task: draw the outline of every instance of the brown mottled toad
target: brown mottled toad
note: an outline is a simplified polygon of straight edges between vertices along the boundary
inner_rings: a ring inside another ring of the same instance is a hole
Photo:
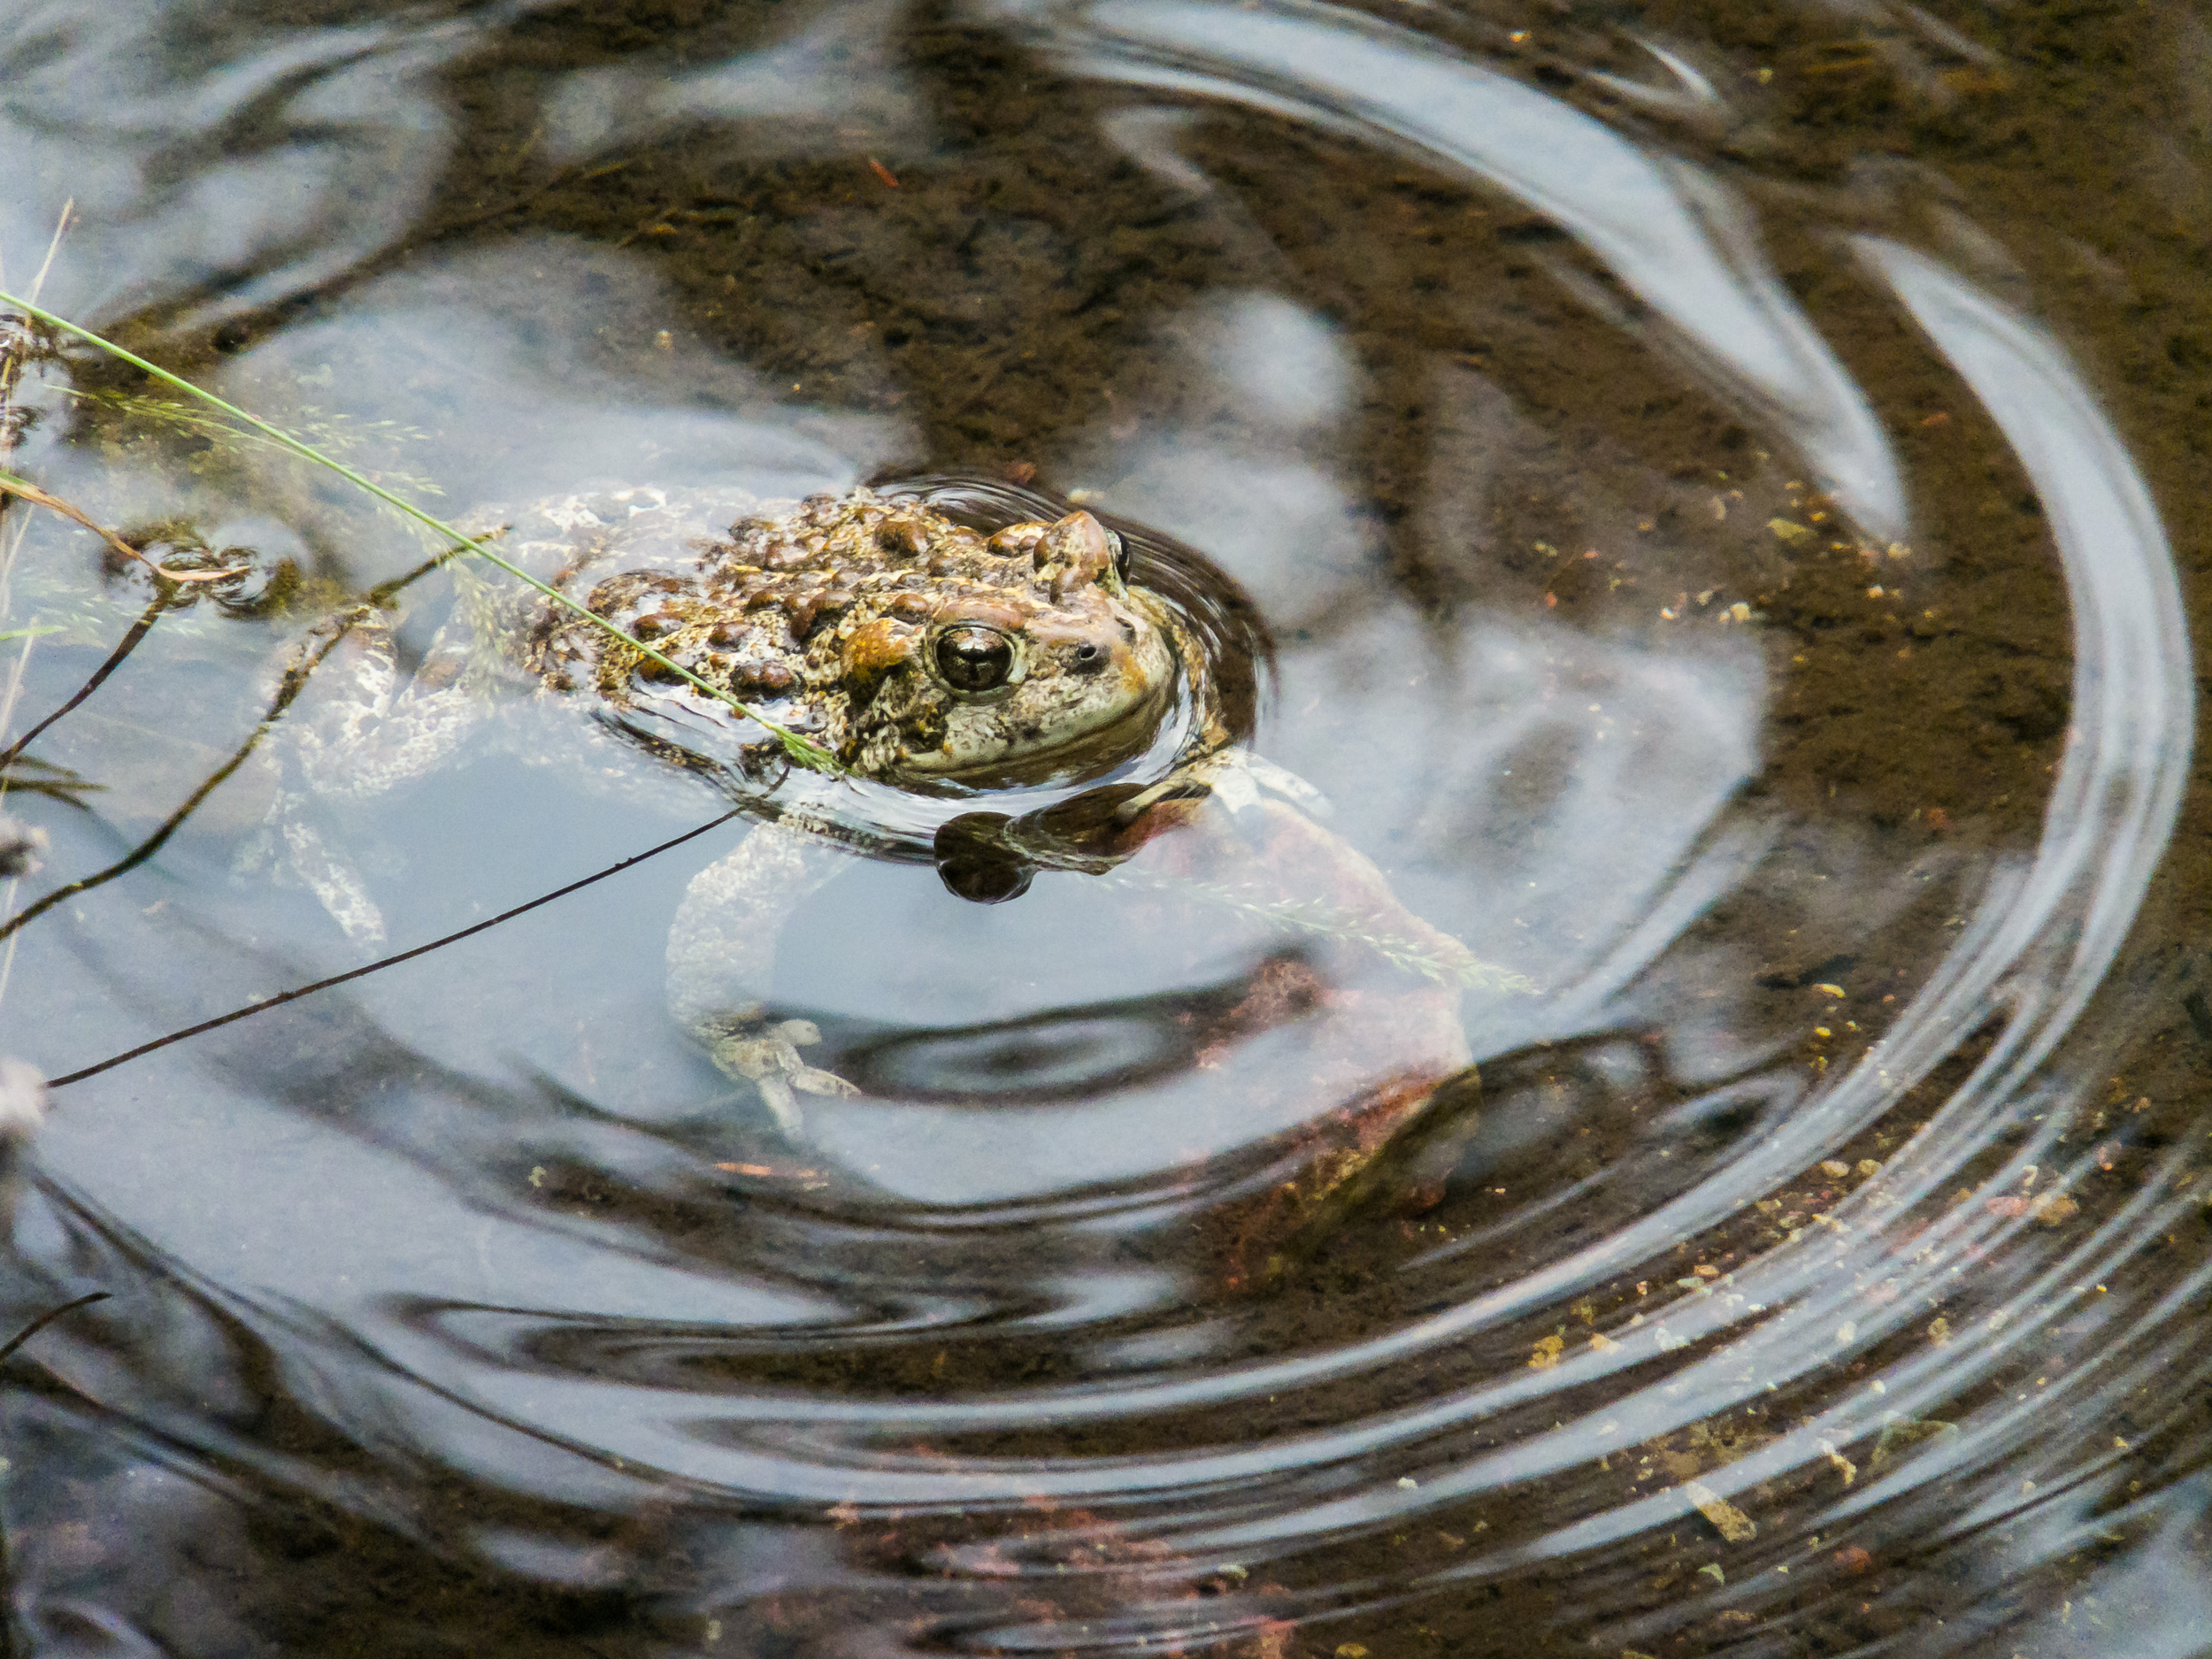
[[[1172,686],[1179,659],[1178,621],[1162,601],[1130,585],[1118,539],[1087,511],[1010,526],[987,537],[918,503],[887,500],[864,489],[841,498],[818,496],[778,516],[744,518],[724,538],[686,535],[695,501],[641,493],[538,509],[540,517],[568,529],[568,553],[554,580],[566,591],[587,591],[591,610],[830,752],[842,769],[871,779],[980,781],[1074,769],[1086,760],[1141,747]],[[713,717],[723,709],[658,664],[578,618],[544,607],[530,634],[530,666],[555,689],[594,688],[617,709],[673,696]],[[526,557],[546,544],[533,536],[520,542]]]
[[[1220,754],[1229,741],[1201,649],[1174,605],[1132,583],[1120,539],[1087,511],[1010,525],[987,536],[919,503],[864,490],[775,506],[734,490],[623,488],[480,513],[501,555],[829,754],[850,775],[912,787],[1079,780],[1144,751],[1173,709],[1187,724],[1176,759],[1185,776]],[[416,675],[403,680],[382,617],[366,605],[319,626],[293,661],[318,664],[276,754],[287,779],[271,814],[292,865],[350,938],[380,943],[384,922],[365,883],[323,823],[330,804],[373,796],[439,768],[487,718],[543,698],[588,695],[635,740],[680,762],[696,763],[694,735],[757,764],[777,754],[760,727],[642,654],[534,591],[460,575],[461,601]],[[670,952],[678,1011],[727,1069],[754,1079],[788,1123],[788,1077],[805,1088],[843,1087],[796,1062],[793,1045],[813,1040],[804,1021],[759,1033],[752,999],[730,1000],[728,957],[759,945],[709,943],[680,918]],[[831,852],[803,808],[718,864],[724,902],[764,926],[762,905],[781,917],[819,881],[801,873]]]
[[[1010,524],[987,535],[913,500],[867,490],[769,507],[740,492],[626,488],[486,514],[501,555],[828,754],[849,776],[969,803],[979,790],[1016,784],[1082,783],[1141,756],[1152,758],[1112,794],[1119,807],[1068,864],[1102,871],[1129,858],[1133,879],[1168,881],[1189,899],[1288,917],[1367,946],[1430,982],[1388,1010],[1392,1077],[1436,1078],[1465,1063],[1456,995],[1477,967],[1461,946],[1403,911],[1371,864],[1299,813],[1312,791],[1236,747],[1203,641],[1181,606],[1134,583],[1119,537],[1087,511]],[[380,616],[365,605],[316,628],[292,661],[315,669],[275,753],[286,778],[272,813],[294,868],[357,943],[380,942],[384,924],[366,885],[322,826],[330,803],[368,797],[437,769],[486,720],[583,699],[605,719],[562,726],[603,741],[608,726],[672,761],[759,771],[781,760],[764,728],[540,593],[460,572],[458,606],[415,676],[403,681]],[[787,1134],[801,1130],[795,1091],[851,1094],[850,1085],[799,1056],[821,1033],[804,1019],[770,1020],[764,1000],[786,924],[854,852],[826,787],[778,794],[771,818],[691,882],[668,935],[670,1008],[727,1074],[753,1082]],[[1358,1072],[1379,1045],[1350,998],[1314,1027],[1314,1041]],[[966,812],[939,828],[940,871],[965,896],[943,854],[945,831],[981,819],[1016,860],[1040,851],[1024,820]],[[635,787],[637,773],[539,741],[523,752]],[[1417,1006],[1431,1026],[1410,1071],[1398,1048]],[[1198,815],[1220,806],[1237,816],[1240,832],[1198,828]]]
[[[621,489],[542,502],[518,512],[477,515],[505,529],[495,545],[504,557],[778,723],[828,749],[845,772],[888,781],[985,783],[1081,773],[1143,747],[1182,672],[1207,684],[1194,646],[1172,607],[1129,582],[1119,540],[1087,512],[1010,526],[987,538],[919,504],[860,491],[771,510],[741,491]],[[434,768],[483,713],[483,674],[517,666],[550,692],[595,690],[612,712],[759,737],[759,728],[636,650],[531,591],[519,588],[496,602],[481,593],[440,636],[421,672],[402,685],[381,622],[365,607],[325,627],[350,634],[336,659],[317,669],[315,700],[294,723],[309,794],[323,800],[372,795]],[[1227,741],[1202,731],[1202,748]]]

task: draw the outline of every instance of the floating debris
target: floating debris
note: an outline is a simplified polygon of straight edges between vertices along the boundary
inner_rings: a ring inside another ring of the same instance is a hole
[[[1955,1424],[1934,1420],[1902,1420],[1884,1425],[1870,1460],[1870,1470],[1879,1471],[1886,1464],[1901,1459],[1919,1446],[1931,1440],[1957,1437],[1962,1432]]]
[[[1741,1509],[1701,1482],[1689,1480],[1680,1489],[1695,1508],[1716,1529],[1725,1541],[1732,1543],[1746,1542],[1756,1536],[1757,1525]]]
[[[2062,1193],[2049,1193],[2033,1201],[2029,1211],[2032,1218],[2044,1225],[2055,1228],[2061,1225],[2079,1211],[2079,1203]]]

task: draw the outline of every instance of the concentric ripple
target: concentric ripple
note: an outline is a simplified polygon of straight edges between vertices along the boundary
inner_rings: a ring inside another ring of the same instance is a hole
[[[88,1081],[62,1097],[16,1238],[41,1288],[133,1287],[41,1340],[55,1394],[17,1415],[57,1437],[77,1412],[141,1455],[344,1515],[515,1581],[630,1594],[662,1639],[769,1652],[1368,1653],[1426,1631],[1456,1654],[1886,1641],[1962,1654],[2022,1630],[2091,1547],[2185,1556],[2205,1379],[2204,1108],[2131,1087],[2147,970],[2116,974],[2181,815],[2197,711],[2176,565],[2147,484],[2085,370],[2025,302],[1939,246],[1911,189],[1781,188],[1694,140],[1728,96],[1663,40],[1539,76],[1471,14],[1401,25],[1325,4],[1002,0],[966,21],[1098,100],[1097,129],[1203,226],[1223,274],[1156,317],[1153,379],[1063,442],[1054,480],[1121,523],[1160,526],[1151,572],[1197,616],[1256,750],[1317,788],[1294,833],[1162,878],[1048,866],[1014,902],[964,905],[910,859],[857,857],[782,933],[773,995],[864,1094],[814,1101],[791,1138],[685,1043],[657,1000],[662,939],[686,870],[607,888],[387,979]],[[195,1017],[202,982],[304,975],[297,917],[204,849],[180,857],[168,910],[135,888],[66,936],[25,936],[37,995],[110,1010],[19,1042],[111,1041]],[[552,885],[568,849],[625,845],[623,816],[519,764],[371,825],[430,913],[480,900],[443,826],[469,820]],[[1315,191],[1374,188],[1376,259],[1424,257],[1386,212],[1489,249],[1495,288],[1408,286],[1384,311],[1263,158]],[[764,482],[883,472],[883,427],[806,450],[768,419],[717,429]],[[1369,511],[1353,459],[1361,411],[1402,404],[1426,436],[1405,513]],[[1352,892],[1366,872],[1483,967],[1442,990],[1406,938],[1350,924],[1313,872]],[[365,364],[426,314],[369,287],[317,347]],[[868,801],[879,855],[926,847],[938,818]],[[988,515],[1049,498],[933,475],[912,486]],[[1630,415],[1682,405],[1716,448],[1690,460]],[[66,1573],[35,1562],[21,1601],[61,1604]],[[451,277],[490,317],[496,262]],[[559,110],[629,82],[582,69]],[[686,97],[755,82],[690,73]],[[826,296],[850,262],[808,255]]]

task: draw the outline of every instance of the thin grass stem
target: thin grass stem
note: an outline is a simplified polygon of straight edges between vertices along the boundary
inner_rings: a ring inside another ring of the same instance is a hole
[[[6,940],[4,952],[0,952],[0,1006],[4,1006],[19,941],[19,934],[11,934]],[[22,879],[18,876],[9,879],[4,901],[0,901],[0,908],[11,918],[14,914]]]
[[[0,694],[0,737],[4,737],[12,722],[29,657],[40,634],[27,630],[22,636],[22,646],[13,663],[5,691]],[[10,782],[4,769],[0,769],[0,806],[4,806]],[[4,577],[0,577],[0,609],[4,609],[8,601]],[[12,751],[8,758],[15,758]]]
[[[43,284],[50,271],[63,237],[70,224],[74,207],[73,195],[67,198],[58,218],[56,227],[42,263],[34,277],[31,288],[32,297],[35,299],[42,293]]]

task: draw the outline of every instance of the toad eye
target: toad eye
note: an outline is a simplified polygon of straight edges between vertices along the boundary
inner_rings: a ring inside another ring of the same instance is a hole
[[[935,647],[935,662],[941,677],[954,691],[978,695],[995,689],[1007,683],[1014,665],[1014,644],[1006,635],[994,629],[971,625],[953,627],[940,636]]]

